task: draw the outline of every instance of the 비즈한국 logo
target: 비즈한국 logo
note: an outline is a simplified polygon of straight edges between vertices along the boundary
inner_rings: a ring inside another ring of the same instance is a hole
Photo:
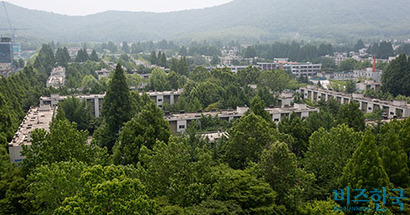
[[[345,187],[347,188],[337,190],[333,190],[334,196],[334,201],[346,201],[347,206],[341,207],[334,207],[334,211],[367,211],[371,209],[367,207],[362,207],[350,206],[351,203],[369,203],[371,200],[375,205],[377,211],[387,211],[387,209],[381,208],[380,204],[385,205],[387,200],[391,200],[393,205],[399,205],[402,212],[403,210],[403,204],[402,199],[407,199],[409,198],[404,196],[403,189],[391,189],[392,193],[397,194],[397,196],[389,196],[389,195],[385,186],[380,189],[374,188],[366,193],[367,189],[354,189],[349,187]]]

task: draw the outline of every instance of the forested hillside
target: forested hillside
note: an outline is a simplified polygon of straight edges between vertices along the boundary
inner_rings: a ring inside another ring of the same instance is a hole
[[[330,40],[351,40],[360,38],[389,39],[393,37],[407,39],[410,34],[407,23],[410,18],[410,2],[405,0],[390,1],[375,0],[371,1],[301,0],[290,1],[280,0],[235,0],[227,4],[205,9],[165,13],[129,12],[109,11],[97,14],[85,16],[68,16],[33,10],[29,10],[6,3],[13,25],[19,28],[28,28],[28,30],[18,32],[20,36],[31,36],[44,39],[64,42],[103,41],[113,41],[117,42],[171,39],[192,40],[212,39],[250,41],[263,40],[321,39]],[[8,28],[4,13],[0,13],[0,28]]]

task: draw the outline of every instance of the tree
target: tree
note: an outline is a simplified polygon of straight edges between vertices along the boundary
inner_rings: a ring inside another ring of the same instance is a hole
[[[25,193],[32,208],[32,212],[50,214],[61,205],[65,198],[73,196],[82,189],[82,185],[79,179],[86,166],[83,162],[66,162],[52,163],[48,165],[39,166],[28,176],[29,190]]]
[[[56,62],[55,58],[54,53],[50,47],[49,45],[46,45],[44,43],[38,54],[34,62],[34,67],[39,70],[42,68],[44,69],[48,76],[49,75],[50,75],[52,69],[53,69]]]
[[[27,184],[23,174],[20,168],[10,162],[10,158],[3,144],[0,147],[0,214],[26,214],[29,212],[25,210],[25,208],[21,202],[27,201],[24,193],[27,187]]]
[[[382,75],[382,90],[390,93],[394,95],[392,96],[402,95],[406,96],[410,96],[410,59],[407,58],[405,54],[401,54],[397,59],[393,60],[387,68]]]
[[[80,49],[77,53],[77,55],[75,59],[75,62],[85,62],[90,59],[88,55],[86,50],[84,49]]]
[[[225,158],[227,162],[232,168],[237,169],[243,169],[247,167],[249,162],[253,161],[254,162],[258,161],[263,148],[274,141],[273,135],[275,131],[269,123],[261,117],[254,114],[255,113],[251,113],[235,121],[233,127],[228,131],[229,135],[229,141],[226,143],[225,148],[226,153]]]
[[[68,51],[66,47],[63,48],[58,48],[55,57],[55,59],[57,63],[57,65],[62,66],[67,68],[68,66],[68,62],[72,61],[69,55]]]
[[[60,114],[57,114],[57,116],[52,122],[50,126],[50,133],[42,129],[37,129],[32,132],[31,137],[32,139],[31,146],[23,146],[22,155],[26,156],[22,164],[23,168],[28,172],[42,165],[48,165],[55,162],[70,161],[75,160],[84,162],[90,164],[100,163],[102,164],[107,161],[106,151],[93,144],[87,144],[88,131],[78,131],[76,123],[72,124]]]
[[[179,62],[178,69],[179,67],[178,71],[175,71],[178,73],[182,75],[188,76],[189,72],[188,62],[187,61],[186,57],[183,57]]]
[[[356,131],[364,131],[365,127],[365,118],[363,113],[359,108],[359,104],[356,102],[349,102],[351,103],[341,105],[337,115],[337,120],[338,124],[342,124],[344,123],[355,130]]]
[[[340,180],[340,184],[343,187],[347,186],[349,187],[362,189],[371,190],[375,188],[387,187],[390,183],[388,176],[385,171],[382,165],[382,161],[379,155],[378,149],[375,143],[375,136],[367,129],[360,144],[354,153],[352,158],[347,165],[343,170],[342,176]]]
[[[339,66],[340,71],[353,71],[355,68],[358,62],[354,59],[350,58],[348,59],[347,59],[341,62]]]
[[[150,63],[153,64],[157,64],[158,62],[157,63],[158,59],[157,61],[157,56],[155,51],[152,51],[150,56],[149,59]]]
[[[251,111],[257,115],[262,117],[264,119],[269,123],[272,123],[272,118],[269,113],[265,110],[265,106],[266,106],[263,100],[262,101],[258,95],[254,97],[251,102],[250,111]]]
[[[297,116],[295,112],[293,112],[288,119],[287,117],[286,117],[279,122],[278,129],[279,131],[286,134],[290,134],[294,139],[294,143],[290,146],[291,150],[297,155],[295,156],[301,157],[303,154],[307,149],[309,135],[309,131],[307,127],[304,125],[304,121]]]
[[[118,140],[115,145],[113,151],[113,158],[115,163],[123,165],[132,164],[136,165],[139,160],[139,153],[142,146],[152,149],[157,141],[162,141],[167,143],[170,136],[170,132],[169,123],[163,118],[163,114],[161,110],[153,103],[149,103],[142,112],[138,114],[130,121],[124,124],[120,133]]]
[[[102,110],[102,114],[105,120],[109,134],[105,134],[115,137],[118,133],[122,125],[126,122],[130,120],[132,116],[131,101],[129,90],[123,70],[120,64],[118,64],[114,72],[114,74],[109,86],[108,90],[104,99]],[[102,146],[106,146],[110,152],[115,142],[115,139],[109,139],[98,143]]]
[[[328,131],[323,128],[321,128],[310,136],[308,149],[303,159],[303,164],[306,171],[313,173],[316,177],[316,182],[318,189],[317,195],[321,197],[328,195],[328,191],[333,189],[338,186],[338,181],[342,174],[343,169],[350,160],[354,152],[362,140],[362,135],[360,132],[356,132],[351,128],[344,124],[332,128]]]
[[[178,74],[173,71],[170,71],[172,72],[168,73],[167,77],[168,83],[169,83],[171,88],[175,90],[179,89],[179,78],[180,76]]]
[[[350,80],[349,80],[347,81],[346,82],[346,89],[345,87],[346,92],[350,94],[355,92],[356,90],[356,85],[354,81]]]
[[[158,63],[159,65],[163,67],[167,67],[167,60],[164,52],[159,56]]]
[[[161,91],[171,90],[171,86],[167,78],[167,74],[163,71],[160,69],[157,68],[153,70],[150,76],[148,86],[150,90]]]
[[[301,201],[301,191],[306,189],[305,185],[311,183],[314,178],[313,174],[307,175],[303,170],[298,168],[296,155],[290,151],[288,145],[282,142],[275,142],[263,150],[259,164],[262,174],[264,178],[278,194],[277,203],[279,205],[285,205],[289,211],[295,210]]]
[[[59,215],[76,213],[77,214],[133,214],[137,212],[140,214],[154,214],[156,213],[154,201],[149,198],[146,194],[145,188],[141,182],[133,176],[135,174],[133,169],[128,167],[114,166],[113,165],[104,167],[97,165],[85,169],[80,177],[80,183],[83,185],[81,191],[70,197],[67,197],[59,208],[53,213]]]
[[[238,74],[239,79],[243,85],[254,84],[256,84],[257,83],[260,72],[260,70],[256,67],[250,66],[245,69],[239,70],[237,74]]]
[[[59,103],[59,108],[60,108],[64,111],[65,115],[65,116],[71,123],[74,122],[77,124],[77,128],[80,130],[87,130],[91,129],[91,122],[92,118],[91,113],[89,109],[89,106],[88,108],[85,100],[81,101],[73,96],[74,97],[69,97],[62,102]]]
[[[262,71],[259,76],[259,83],[261,86],[265,86],[274,91],[282,91],[285,89],[292,88],[296,82],[295,81],[290,79],[288,75],[282,70],[275,70],[273,71]]]
[[[269,185],[269,184],[257,178],[246,171],[242,170],[235,170],[223,164],[213,168],[213,174],[217,181],[213,185],[211,198],[215,200],[224,201],[231,201],[240,206],[244,214],[286,214],[283,206],[278,206],[274,204],[277,194]]]
[[[409,185],[410,178],[408,164],[407,166],[408,157],[404,148],[402,148],[402,141],[405,141],[400,136],[400,130],[404,124],[399,122],[396,120],[382,126],[380,132],[378,136],[379,143],[378,144],[379,152],[382,162],[384,168],[391,181],[395,186],[404,187]]]
[[[361,49],[365,48],[365,46],[362,40],[363,39],[359,39],[355,45],[354,44],[353,50],[357,52]]]
[[[127,54],[131,53],[130,52],[130,49],[128,44],[125,40],[122,44],[122,48],[121,46],[122,51],[126,53]]]
[[[90,60],[94,62],[98,62],[99,60],[99,58],[95,50],[93,48],[93,50],[90,56]]]

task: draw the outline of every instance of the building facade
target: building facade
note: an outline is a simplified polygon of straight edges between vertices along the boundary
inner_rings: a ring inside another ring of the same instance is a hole
[[[349,103],[352,101],[355,101],[359,103],[359,108],[365,113],[371,113],[377,110],[381,110],[384,118],[392,119],[393,118],[406,118],[410,116],[410,105],[405,101],[387,101],[365,97],[363,94],[350,94],[328,90],[321,89],[316,86],[309,86],[307,87],[303,87],[299,89],[302,98],[307,99],[313,101],[317,101],[322,100],[327,101],[332,98],[336,100],[342,104]]]

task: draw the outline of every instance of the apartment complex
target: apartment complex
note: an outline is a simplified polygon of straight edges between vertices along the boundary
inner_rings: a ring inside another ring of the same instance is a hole
[[[342,104],[351,102],[352,100],[358,102],[360,106],[359,108],[365,113],[371,113],[376,110],[381,110],[384,118],[389,118],[387,119],[396,118],[406,118],[410,116],[410,105],[405,101],[387,101],[366,97],[362,94],[350,94],[328,90],[322,89],[316,86],[309,86],[307,87],[301,87],[299,90],[301,95],[303,99],[307,99],[312,101],[316,101],[323,100],[327,101],[332,98],[336,100]]]
[[[30,146],[31,144],[31,138],[30,136],[32,131],[36,129],[44,129],[49,132],[49,126],[53,118],[56,113],[56,107],[52,107],[49,105],[42,105],[39,107],[34,107],[29,110],[26,115],[19,127],[12,140],[9,144],[9,148],[10,160],[13,164],[21,161],[25,157],[20,154],[23,145]]]
[[[225,120],[230,121],[238,119],[244,115],[249,108],[247,107],[237,107],[237,110],[225,110],[209,112],[188,113],[184,113],[172,114],[166,113],[164,117],[170,124],[171,131],[179,133],[183,133],[192,122],[199,119],[203,116],[219,117],[221,119]],[[296,104],[292,107],[278,108],[266,108],[266,111],[268,111],[273,121],[278,124],[282,118],[289,117],[294,111],[298,117],[307,117],[312,112],[317,112],[320,110],[316,108],[309,107],[303,104]]]
[[[171,104],[171,105],[177,102],[179,97],[182,93],[183,89],[178,90],[159,92],[146,92],[147,95],[156,103],[159,108],[163,108],[164,103]],[[94,117],[100,117],[101,113],[102,105],[105,94],[91,94],[87,95],[79,95],[73,96],[79,99],[86,100],[87,105],[89,106]],[[40,97],[40,105],[49,105],[53,107],[57,106],[59,102],[65,100],[68,96],[61,96],[53,93],[50,97],[44,96]],[[144,93],[140,93],[141,96]]]
[[[59,88],[65,85],[65,76],[66,70],[64,67],[58,66],[60,67],[53,68],[49,77],[46,83],[47,88],[48,87]]]

